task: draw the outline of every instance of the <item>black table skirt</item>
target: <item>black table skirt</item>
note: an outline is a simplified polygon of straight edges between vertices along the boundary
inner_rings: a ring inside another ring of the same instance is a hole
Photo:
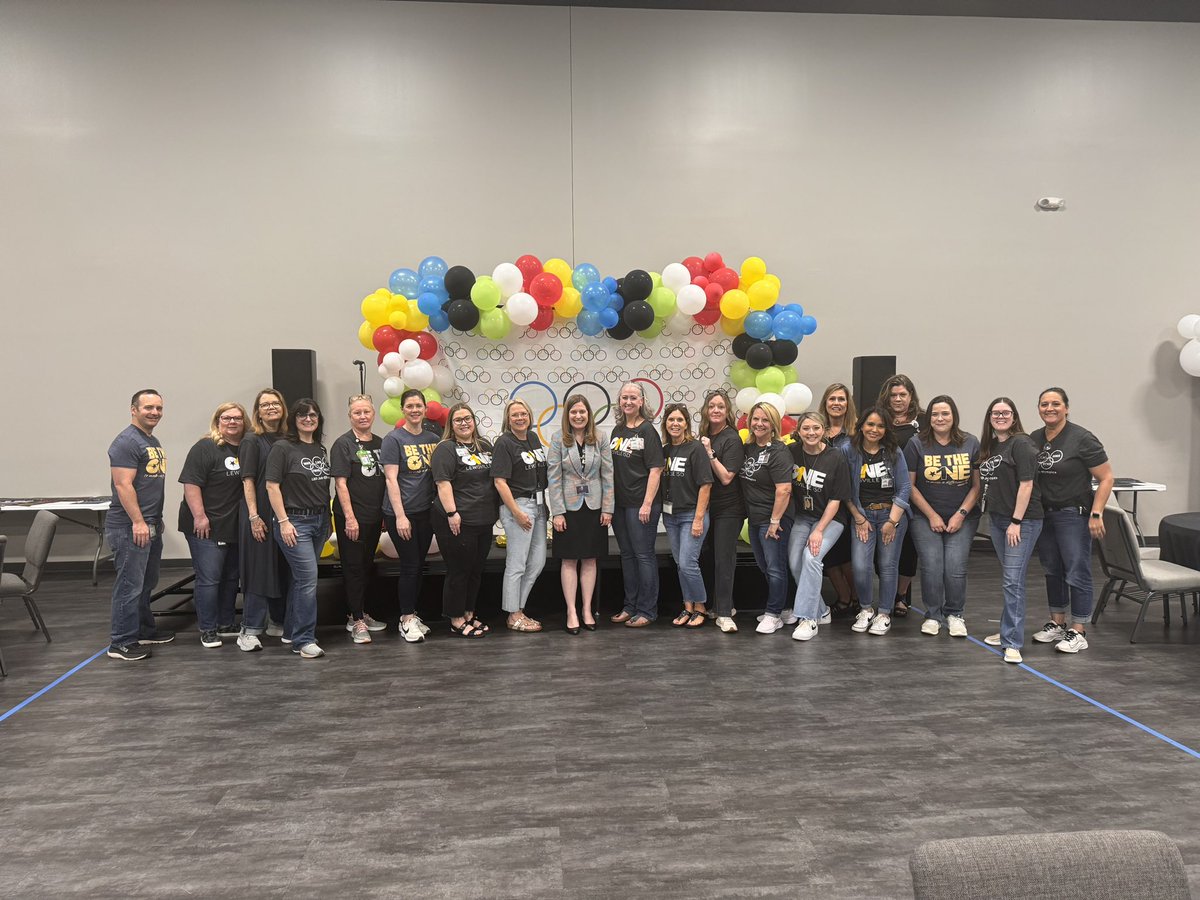
[[[1200,512],[1189,512],[1170,515],[1162,519],[1159,526],[1160,559],[1200,570]]]

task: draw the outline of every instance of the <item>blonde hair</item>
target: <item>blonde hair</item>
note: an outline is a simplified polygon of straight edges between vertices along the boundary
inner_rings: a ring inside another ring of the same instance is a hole
[[[364,394],[360,393],[360,394],[351,395],[348,399],[347,409],[351,408],[355,402],[364,401],[374,406],[373,399],[370,394]]]
[[[524,408],[529,418],[529,423],[528,430],[533,431],[535,429],[532,410],[528,404],[523,399],[517,398],[513,398],[508,400],[505,404],[503,412],[503,420],[501,426],[501,433],[511,433],[511,428],[509,419],[511,410],[513,406],[519,405]]]
[[[212,417],[210,424],[210,428],[207,436],[213,440],[219,446],[224,446],[226,442],[219,428],[219,420],[221,415],[229,410],[234,409],[238,410],[242,414],[243,420],[243,435],[245,431],[246,420],[248,415],[245,409],[241,404],[234,402],[226,402],[218,406]]]
[[[726,426],[736,430],[736,419],[734,415],[733,405],[727,393],[721,389],[716,389],[709,392],[704,399],[700,412],[700,420],[699,432],[701,436],[712,436],[711,423],[707,411],[710,403],[716,398],[720,398],[724,404],[726,417]]]
[[[802,413],[797,417],[796,424],[796,433],[802,424],[807,420],[812,420],[817,422],[823,430],[827,430],[828,426],[825,416],[821,412],[815,411],[807,411]]]
[[[682,442],[685,443],[695,439],[691,426],[691,416],[686,406],[681,403],[671,403],[664,408],[661,426],[661,435],[663,443],[667,444],[671,443],[671,439],[667,431],[666,425],[666,421],[670,414],[676,412],[681,413],[685,421],[685,429]]]
[[[589,402],[584,395],[578,393],[568,396],[563,406],[564,413],[562,421],[562,430],[564,447],[573,439],[573,429],[569,417],[570,410],[577,404],[582,403],[587,411],[589,420],[584,428],[584,443],[590,445],[596,445],[598,441],[595,426],[595,418]]]
[[[648,421],[652,420],[646,409],[647,400],[645,390],[642,384],[632,381],[623,383],[618,393],[617,411],[621,424],[628,426],[628,420],[620,406],[620,394],[630,387],[638,391],[641,401],[639,409],[639,417]]]
[[[766,414],[772,426],[771,440],[779,440],[781,436],[781,418],[780,414],[772,404],[757,402],[751,408],[747,416],[747,424],[751,421],[756,410],[760,410]],[[753,432],[750,437],[754,439]]]

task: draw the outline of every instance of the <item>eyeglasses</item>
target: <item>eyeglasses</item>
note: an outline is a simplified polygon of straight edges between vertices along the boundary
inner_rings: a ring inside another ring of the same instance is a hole
[[[990,413],[992,418],[1003,419],[1013,418],[1013,413],[1010,411],[994,411]]]
[[[282,408],[282,404],[280,402],[272,401],[263,401],[258,404],[260,409]]]
[[[241,416],[223,415],[219,417],[219,422],[224,423],[242,423],[245,419]]]
[[[474,419],[470,417],[465,418],[460,417],[452,419],[452,424],[456,426],[465,425],[474,423]]]
[[[319,414],[315,412],[309,412],[295,415],[297,420],[315,420],[319,419]]]

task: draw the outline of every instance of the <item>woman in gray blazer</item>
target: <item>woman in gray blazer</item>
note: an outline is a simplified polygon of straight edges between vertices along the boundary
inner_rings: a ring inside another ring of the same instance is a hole
[[[573,394],[565,401],[561,432],[552,435],[548,456],[548,500],[554,528],[553,555],[561,561],[560,575],[567,611],[566,632],[579,635],[581,618],[577,612],[575,600],[578,588],[582,587],[582,627],[595,631],[595,619],[592,607],[598,558],[608,553],[608,530],[614,508],[613,456],[607,440],[597,436],[592,409],[583,394]]]

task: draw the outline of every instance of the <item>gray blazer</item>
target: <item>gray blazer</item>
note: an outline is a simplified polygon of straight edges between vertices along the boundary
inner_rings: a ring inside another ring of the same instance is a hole
[[[584,459],[581,467],[578,451],[573,443],[564,449],[562,432],[556,432],[551,438],[548,454],[548,502],[551,516],[562,515],[568,510],[578,510],[585,505],[591,509],[610,514],[614,512],[615,502],[612,455],[607,439],[598,433],[598,444],[584,446]],[[579,493],[578,487],[587,484],[587,494]]]

